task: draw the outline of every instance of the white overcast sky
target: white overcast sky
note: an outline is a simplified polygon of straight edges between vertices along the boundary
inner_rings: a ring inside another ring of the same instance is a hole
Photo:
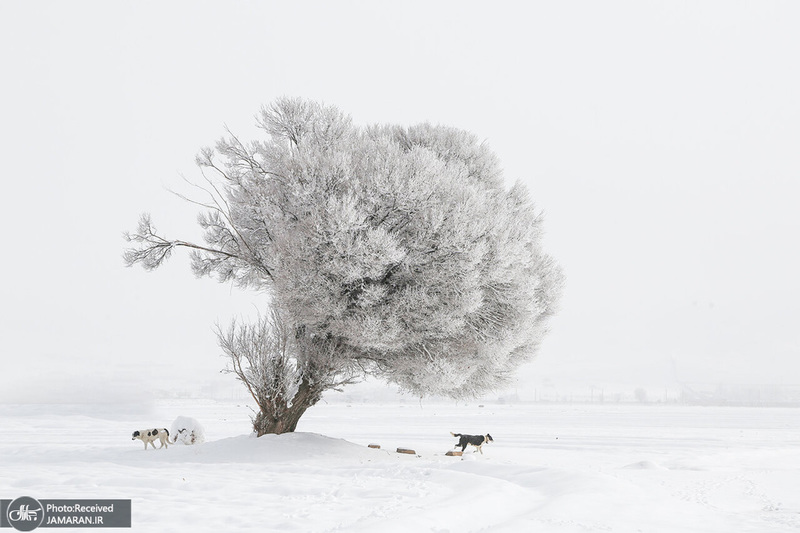
[[[664,385],[675,381],[800,384],[800,245],[800,2],[653,2],[491,2],[162,2],[17,1],[0,2],[0,154],[2,161],[0,324],[0,401],[40,397],[67,401],[152,385],[179,389],[215,376],[223,365],[211,326],[263,307],[265,298],[192,276],[185,254],[153,274],[122,266],[123,232],[134,228],[140,212],[149,211],[161,232],[177,237],[196,237],[195,210],[166,190],[189,192],[181,177],[197,178],[194,155],[229,129],[246,138],[255,136],[254,116],[261,106],[282,95],[310,97],[338,106],[358,123],[441,123],[468,129],[487,141],[501,157],[508,181],[523,180],[546,217],[546,247],[565,269],[567,283],[561,309],[537,360],[521,370],[520,388],[546,377],[588,384]]]

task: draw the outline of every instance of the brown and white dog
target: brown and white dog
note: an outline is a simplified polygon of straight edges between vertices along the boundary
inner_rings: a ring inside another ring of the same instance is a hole
[[[147,445],[150,444],[155,449],[154,441],[159,440],[162,445],[158,448],[167,447],[168,449],[169,439],[169,431],[165,428],[157,428],[155,429],[149,429],[134,431],[132,435],[132,440],[139,439],[143,441],[145,450],[147,449]]]
[[[482,455],[482,446],[488,442],[493,442],[493,439],[490,434],[482,435],[470,435],[455,433],[451,432],[451,436],[459,438],[459,442],[454,447],[461,446],[463,452],[468,445],[475,446]]]

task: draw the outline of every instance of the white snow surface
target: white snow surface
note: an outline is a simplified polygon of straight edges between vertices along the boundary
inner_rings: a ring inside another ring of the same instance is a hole
[[[201,531],[490,532],[800,532],[800,408],[766,408],[609,405],[558,405],[352,404],[323,403],[306,412],[295,434],[257,438],[249,434],[249,408],[243,404],[198,400],[164,400],[147,409],[113,406],[0,405],[0,498],[132,499],[132,531]],[[189,413],[205,427],[206,443],[146,451],[129,437],[134,428],[163,426],[179,413]],[[482,455],[468,448],[463,457],[445,457],[456,441],[449,433],[491,433],[495,441],[484,446]],[[415,449],[416,455],[395,453],[398,447]],[[381,450],[367,448],[370,443],[381,444]]]

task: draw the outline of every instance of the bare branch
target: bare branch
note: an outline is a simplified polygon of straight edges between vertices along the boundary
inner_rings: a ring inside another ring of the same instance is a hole
[[[124,233],[125,241],[139,243],[140,247],[127,249],[123,254],[123,258],[127,267],[140,264],[147,270],[153,270],[159,267],[164,261],[168,259],[175,248],[184,247],[214,255],[232,259],[238,259],[238,257],[225,251],[211,248],[180,240],[170,240],[158,235],[156,229],[152,224],[149,214],[143,214],[140,218],[137,233]]]

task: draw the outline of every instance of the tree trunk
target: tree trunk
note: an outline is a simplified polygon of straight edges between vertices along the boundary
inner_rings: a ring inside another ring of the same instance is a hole
[[[303,380],[290,404],[286,402],[278,402],[260,406],[260,410],[253,420],[253,427],[258,437],[268,434],[280,434],[294,432],[300,419],[307,409],[316,404],[321,397],[322,391]]]

